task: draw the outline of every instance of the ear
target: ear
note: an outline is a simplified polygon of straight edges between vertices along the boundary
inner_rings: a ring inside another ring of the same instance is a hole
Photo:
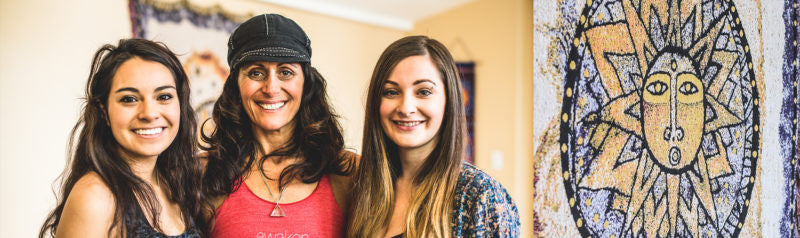
[[[108,111],[105,105],[99,100],[96,101],[97,105],[97,106],[102,113],[102,116],[104,120],[106,123],[106,125],[110,127],[110,123],[108,113]]]

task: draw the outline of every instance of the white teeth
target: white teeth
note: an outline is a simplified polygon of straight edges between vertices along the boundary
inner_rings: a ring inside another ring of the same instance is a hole
[[[141,135],[153,135],[161,133],[163,129],[163,128],[158,127],[160,128],[146,129],[138,129],[134,130],[135,133]]]
[[[399,121],[396,123],[402,126],[410,127],[415,126],[422,123],[422,121],[405,122],[401,122]]]
[[[279,103],[269,104],[259,103],[257,104],[261,107],[267,110],[274,110],[280,108],[285,105],[285,102],[281,102]]]

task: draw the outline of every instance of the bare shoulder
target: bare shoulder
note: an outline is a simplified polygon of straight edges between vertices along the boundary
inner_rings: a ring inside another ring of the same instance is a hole
[[[346,175],[328,174],[333,192],[337,203],[346,216],[349,212],[352,190],[354,183],[354,173],[353,173],[358,165],[358,161],[360,160],[360,156],[358,154],[344,150],[341,155],[343,159],[343,163],[348,164],[349,170]]]
[[[107,236],[107,232],[112,222],[115,209],[115,204],[114,197],[110,189],[97,174],[93,172],[89,172],[81,177],[76,183],[68,195],[57,231],[57,237],[102,237]]]
[[[82,209],[83,212],[92,212],[92,215],[114,214],[113,213],[115,203],[113,193],[99,175],[94,172],[89,172],[80,178],[73,188],[67,200],[66,207],[71,205],[76,208]]]

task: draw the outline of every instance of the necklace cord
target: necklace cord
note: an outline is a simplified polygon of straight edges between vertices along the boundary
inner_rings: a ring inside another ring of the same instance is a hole
[[[264,170],[259,169],[259,174],[267,187],[269,195],[274,199],[275,199],[275,197],[273,193],[272,194],[271,189],[266,178],[266,176],[263,171]],[[280,191],[278,198],[275,201],[276,205],[280,203],[279,202],[282,197],[283,193],[285,190],[287,186],[284,186]]]

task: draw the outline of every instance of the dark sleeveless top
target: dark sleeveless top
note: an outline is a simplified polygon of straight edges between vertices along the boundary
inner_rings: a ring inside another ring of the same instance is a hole
[[[168,236],[157,231],[149,224],[143,212],[138,204],[129,209],[125,217],[126,233],[128,238],[152,237],[155,238],[199,238],[201,237],[200,233],[195,226],[194,221],[190,220],[187,225],[184,233],[174,236]]]

